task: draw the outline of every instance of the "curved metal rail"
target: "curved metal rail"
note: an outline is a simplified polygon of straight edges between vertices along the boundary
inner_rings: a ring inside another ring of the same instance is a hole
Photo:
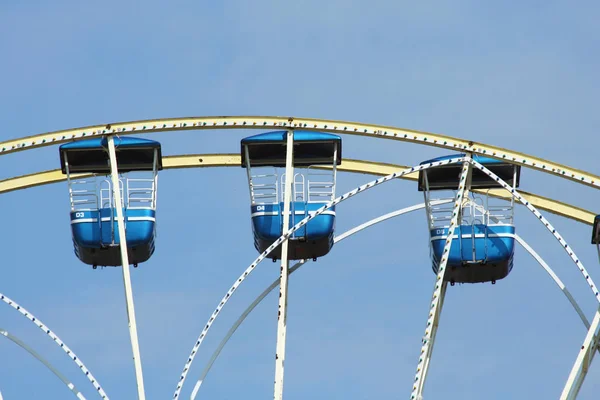
[[[589,330],[590,324],[587,318],[579,305],[573,297],[570,292],[562,281],[539,254],[523,239],[519,235],[515,235],[515,239],[538,263],[542,267],[555,283],[563,293],[572,306],[579,316],[584,326]]]
[[[163,156],[163,169],[226,167],[239,167],[241,163],[241,158],[239,154],[192,154],[188,155]],[[596,214],[582,208],[527,192],[521,191],[520,193],[525,199],[538,208],[585,224],[592,225]],[[0,194],[33,187],[66,181],[66,176],[58,169],[54,169],[0,180]],[[407,166],[362,160],[348,159],[343,159],[342,164],[336,167],[338,171],[383,176],[408,167]],[[482,190],[473,189],[474,193],[487,194],[493,197],[509,201],[513,197],[502,189]],[[419,176],[415,173],[405,175],[401,179],[416,181]],[[72,175],[81,178],[92,175],[87,174]]]
[[[33,316],[30,312],[10,298],[0,293],[0,300],[7,304],[20,313],[37,326],[48,336],[74,361],[81,371],[92,384],[102,399],[108,400],[109,399],[107,395],[96,379],[75,353],[53,332],[41,321],[37,317]]]
[[[0,155],[46,146],[58,144],[73,140],[113,133],[121,135],[161,132],[170,132],[192,130],[255,129],[297,129],[364,136],[394,140],[448,149],[454,151],[462,151],[504,160],[510,163],[530,168],[600,189],[600,176],[534,156],[478,142],[427,132],[388,126],[342,121],[295,117],[259,116],[206,116],[133,121],[83,127],[51,132],[0,142]]]
[[[84,395],[76,389],[75,385],[71,382],[59,371],[54,367],[45,359],[38,353],[29,346],[24,342],[4,329],[0,328],[0,334],[19,346],[25,350],[39,361],[48,369],[67,386],[70,391],[80,400],[85,400]]]

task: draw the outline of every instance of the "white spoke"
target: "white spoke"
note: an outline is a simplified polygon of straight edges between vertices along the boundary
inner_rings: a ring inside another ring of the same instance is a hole
[[[108,146],[110,162],[113,195],[115,200],[114,206],[116,210],[119,239],[119,244],[122,263],[122,270],[125,293],[129,331],[132,348],[138,396],[138,400],[145,400],[145,394],[140,352],[139,345],[135,312],[131,280],[127,245],[121,196],[119,188],[118,168],[113,135],[108,135]]]

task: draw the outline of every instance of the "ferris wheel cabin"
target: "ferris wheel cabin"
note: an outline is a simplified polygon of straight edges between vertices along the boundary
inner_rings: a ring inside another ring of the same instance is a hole
[[[599,258],[600,260],[600,215],[597,215],[594,220],[593,224],[592,235],[591,243],[595,245],[596,245],[598,252]]]
[[[489,196],[489,189],[501,189],[501,185],[477,168],[471,167],[470,184],[464,194],[457,225],[454,231],[447,264],[445,279],[451,283],[464,283],[495,282],[507,276],[513,268],[515,234],[514,217],[514,198],[509,203]],[[424,192],[430,239],[430,251],[434,273],[437,273],[447,237],[462,168],[462,163],[431,168],[419,172],[418,190]],[[492,171],[513,188],[518,188],[520,179],[520,167],[503,161],[474,155],[473,159]],[[424,161],[423,164],[455,158],[461,155],[451,155]],[[441,197],[432,198],[434,192]],[[479,189],[477,193],[471,190]]]
[[[67,175],[70,201],[70,218],[75,254],[83,263],[95,266],[121,266],[120,245],[115,201],[113,197],[110,163],[106,137],[77,141],[60,146],[60,155],[62,172]],[[134,266],[149,259],[155,250],[156,216],[157,172],[163,168],[160,142],[145,139],[126,137],[120,138],[114,137],[119,176],[118,180],[124,219],[129,260]]]
[[[592,238],[591,243],[593,244],[600,245],[600,215],[596,215],[594,219],[592,233]]]
[[[287,143],[286,139],[287,131],[278,131],[265,133],[245,138],[241,142],[242,168],[246,167],[251,201],[251,216],[255,248],[261,253],[282,235],[284,203],[285,173]],[[341,164],[341,138],[336,135],[318,132],[293,131],[293,164],[295,171],[293,176],[290,209],[290,228],[315,211],[335,198],[336,167]],[[316,258],[326,255],[333,245],[333,237],[335,225],[335,205],[296,231],[289,240],[288,258],[292,260]],[[281,258],[281,245],[267,256],[275,261]]]

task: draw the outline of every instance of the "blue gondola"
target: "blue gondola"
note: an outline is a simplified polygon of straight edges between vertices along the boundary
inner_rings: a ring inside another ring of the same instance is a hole
[[[75,254],[83,263],[94,266],[121,266],[120,241],[110,175],[111,174],[106,136],[91,139],[71,142],[60,146],[61,171],[67,175],[71,205],[70,218]],[[118,168],[120,176],[119,180],[125,223],[129,262],[135,266],[148,260],[155,251],[157,172],[163,168],[160,142],[138,138],[124,137],[114,139]],[[83,178],[71,174],[85,174]]]
[[[447,265],[446,280],[452,284],[456,282],[461,283],[495,282],[506,277],[512,269],[513,263],[515,234],[514,217],[514,198],[509,204],[493,198],[486,192],[475,193],[466,189],[460,212],[458,225],[455,229]],[[452,164],[419,172],[418,190],[424,192],[430,235],[430,253],[434,272],[437,273],[448,232],[454,205],[455,193],[458,188],[462,164]],[[519,187],[520,175],[520,167],[503,161],[485,157],[473,156],[475,160],[489,169],[514,188]],[[479,169],[473,168],[470,177],[470,189],[497,189],[502,187]],[[425,161],[420,164],[425,164],[457,157],[456,154]],[[434,191],[445,191],[448,195],[433,200],[430,194]]]
[[[241,142],[242,167],[247,169],[247,173],[251,200],[251,216],[255,248],[261,253],[282,234],[283,216],[283,190],[286,177],[278,168],[285,168],[286,145],[286,131],[265,133],[245,138]],[[294,173],[292,185],[292,201],[290,205],[290,227],[335,198],[336,167],[341,164],[341,140],[339,136],[320,132],[294,131],[293,166],[303,171]],[[333,245],[333,237],[335,225],[335,207],[332,207],[295,232],[289,241],[288,259],[292,260],[318,258],[328,253]],[[274,261],[281,258],[281,245],[268,255]],[[332,169],[317,169],[318,166],[328,166]]]

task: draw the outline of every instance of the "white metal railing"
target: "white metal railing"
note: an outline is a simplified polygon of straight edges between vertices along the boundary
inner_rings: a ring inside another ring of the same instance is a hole
[[[335,199],[335,171],[311,169],[310,166],[305,173],[298,172],[294,174],[292,186],[292,201],[297,202],[327,202]],[[249,174],[249,183],[251,200],[252,204],[261,203],[268,203],[283,202],[284,190],[279,189],[285,187],[286,177],[285,173],[278,175],[276,170],[274,173],[254,174]]]
[[[127,208],[133,209],[134,208],[150,208],[155,209],[156,205],[156,196],[155,179],[143,178],[128,178],[126,182],[127,184]]]
[[[132,209],[141,208],[156,208],[156,180],[153,178],[123,178],[119,180],[119,186],[121,197],[121,206]],[[109,208],[114,205],[111,180],[106,179],[101,182],[100,189],[100,204],[101,208]]]
[[[483,204],[484,203],[483,199],[479,196],[474,195],[471,197],[466,197],[461,210],[462,213],[461,224],[466,225],[489,224],[489,218],[486,210]]]
[[[471,194],[471,197],[465,198],[461,210],[461,215],[460,224],[465,225],[472,225],[481,224],[486,225],[501,224],[512,225],[514,218],[514,206],[511,204],[506,204],[501,200],[491,198],[487,195],[480,196]],[[430,199],[426,196],[428,205],[427,209],[429,225],[430,229],[447,227],[452,217],[453,207],[447,204],[435,206],[429,205],[438,199]]]
[[[472,209],[472,219],[471,223],[474,224],[479,224],[479,225],[483,224],[488,225],[489,223],[489,217],[485,207],[484,209],[484,199],[480,196],[473,196],[470,202],[470,206]]]
[[[428,205],[429,225],[430,229],[434,229],[439,228],[448,227],[450,222],[452,218],[453,208],[453,202],[454,198],[449,198],[447,199],[428,199]],[[431,206],[430,203],[440,200],[452,200],[452,202],[435,206]]]
[[[277,203],[279,196],[278,177],[276,173],[271,173],[269,174],[258,174],[249,176],[250,179],[249,184],[252,204],[261,203]]]
[[[83,211],[96,210],[104,208],[113,208],[114,204],[111,179],[109,179],[105,176],[93,175],[92,178],[71,180],[68,162],[65,155],[65,161],[71,211]],[[156,209],[157,189],[157,153],[155,150],[154,159],[154,164],[152,172],[148,175],[148,171],[140,171],[128,173],[126,178],[122,176],[118,179],[122,208],[147,208]],[[130,177],[132,173],[134,177]]]
[[[94,210],[98,208],[98,200],[96,179],[84,179],[78,180],[69,181],[69,192],[71,211],[77,211]]]
[[[325,202],[332,201],[335,197],[336,176],[335,169],[329,170],[320,170],[309,167],[307,170],[308,180],[308,187],[307,194],[308,202]]]
[[[301,173],[295,173],[294,176],[291,189],[291,201],[290,208],[291,222],[295,220],[297,210],[296,206],[296,202],[305,202],[305,176]],[[284,202],[286,182],[286,173],[282,173],[280,177],[280,182],[282,190],[280,192],[280,201]],[[291,237],[297,238],[301,236],[301,232],[300,230],[293,233]],[[304,212],[304,216],[306,216],[306,210],[304,207],[300,207],[300,210]],[[283,214],[283,208],[281,211]],[[292,222],[292,226],[294,223]]]
[[[280,187],[281,189],[279,193],[278,201],[280,202],[284,202],[286,186],[286,175],[287,174],[283,173],[279,176],[280,182]],[[292,194],[291,198],[293,199],[294,198],[293,193],[294,188],[292,184]]]
[[[301,173],[295,173],[294,178],[292,184],[292,195],[291,197],[293,202],[305,202],[305,176]],[[284,172],[280,178],[281,189],[285,188],[286,176]],[[284,190],[281,190],[280,195],[280,201],[283,202],[284,200]]]
[[[490,196],[486,196],[486,206],[488,217],[488,224],[490,220],[494,223],[499,224],[505,224],[512,225],[514,220],[514,203],[507,204],[503,202],[498,199],[490,198]]]
[[[296,173],[294,176],[293,187],[293,201],[305,201],[305,179],[304,175],[300,173]]]
[[[112,185],[109,179],[104,179],[100,184],[100,208],[112,208],[114,205],[112,189]],[[122,179],[119,179],[120,194],[121,200],[121,207],[125,207],[124,185]]]
[[[471,251],[471,258],[469,261],[463,259],[464,262],[481,262],[487,260],[487,225],[489,221],[486,210],[483,206],[483,199],[479,196],[470,193],[470,197],[467,193],[462,206],[460,225],[467,226],[471,226],[471,234],[466,237],[461,236],[459,240],[460,251],[461,257],[464,257],[463,247],[466,245]],[[484,224],[484,254],[483,259],[479,260],[477,258],[477,254],[475,225],[481,225]]]

